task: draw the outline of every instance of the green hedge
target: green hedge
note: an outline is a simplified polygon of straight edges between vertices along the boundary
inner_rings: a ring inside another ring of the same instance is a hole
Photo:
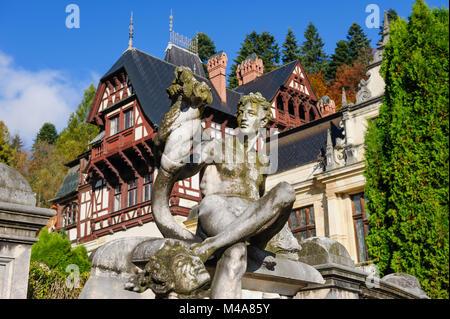
[[[33,245],[31,251],[31,261],[29,274],[28,291],[28,299],[71,299],[78,298],[82,288],[89,277],[91,265],[88,259],[87,249],[83,246],[79,246],[73,249],[70,242],[64,233],[49,233],[47,229],[43,228],[38,237],[38,242]]]
[[[417,0],[408,22],[398,18],[391,26],[390,39],[385,49],[381,72],[386,84],[384,100],[377,119],[369,125],[366,141],[366,190],[370,229],[367,239],[368,251],[371,258],[377,265],[382,275],[397,272],[408,273],[417,277],[430,298],[449,298],[449,217],[448,213],[449,185],[449,15],[448,9],[429,9],[422,0]]]
[[[89,277],[89,272],[81,272],[78,280],[78,285],[75,285],[75,280],[67,275],[61,273],[57,270],[52,270],[45,264],[37,262],[32,262],[30,266],[27,299],[77,299],[84,285]],[[67,279],[69,284],[65,284]]]
[[[71,243],[64,233],[59,233],[49,232],[44,228],[40,233],[38,237],[39,241],[32,246],[31,255],[31,262],[37,261],[46,264],[51,270],[56,269],[61,273],[66,273],[66,267],[71,264],[76,264],[79,268],[81,272],[89,272],[91,267],[86,248],[82,245],[75,248],[71,248]]]

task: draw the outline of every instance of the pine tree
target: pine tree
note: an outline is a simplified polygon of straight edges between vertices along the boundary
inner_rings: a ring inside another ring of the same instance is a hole
[[[317,28],[310,22],[304,34],[305,40],[300,48],[300,51],[302,55],[301,59],[302,65],[308,73],[316,73],[321,71],[325,71],[327,66],[327,56],[323,50],[324,44],[320,36],[319,36]]]
[[[47,123],[49,122],[43,124],[43,125],[40,129],[35,139],[35,143],[41,141],[45,141],[52,145],[56,143],[58,136],[55,126],[51,123]]]
[[[201,32],[196,34],[197,40],[198,54],[203,64],[203,69],[208,79],[209,77],[209,73],[208,75],[206,64],[209,58],[216,53],[216,48],[214,43],[206,33]]]
[[[15,134],[11,139],[11,145],[14,149],[18,150],[22,150],[24,146],[24,143],[19,134]]]
[[[262,59],[264,67],[264,73],[267,73],[275,69],[280,59],[280,50],[273,35],[266,31],[264,31],[259,35],[255,30],[246,36],[243,43],[241,43],[241,48],[237,54],[237,58],[234,59],[234,63],[231,68],[231,72],[228,77],[228,87],[232,89],[238,86],[238,82],[236,72],[238,65],[254,52],[257,56]]]
[[[370,229],[367,239],[368,253],[383,275],[396,272],[408,273],[418,278],[422,287],[431,298],[448,298],[449,284],[449,151],[449,78],[449,9],[429,9],[422,0],[417,0],[413,7],[412,14],[408,22],[398,18],[390,27],[390,39],[385,48],[381,73],[386,83],[384,100],[377,119],[370,124],[366,138],[366,190]]]
[[[342,65],[346,64],[348,65],[352,63],[352,61],[350,55],[350,51],[347,42],[343,40],[341,40],[337,42],[336,47],[334,53],[331,57],[331,60],[327,69],[326,76],[327,80],[332,80],[335,78],[337,69]]]
[[[296,38],[293,32],[289,26],[288,31],[285,40],[285,41],[282,45],[282,62],[285,64],[295,60],[300,59],[300,50],[298,46]]]
[[[206,33],[200,32],[196,34],[197,40],[198,54],[200,58],[203,63],[206,63],[210,57],[216,53],[216,48],[214,43],[211,39]]]
[[[360,52],[363,48],[370,47],[370,41],[367,36],[362,29],[360,25],[355,22],[351,25],[348,31],[347,38],[347,43],[349,51],[350,56],[353,63],[357,59]]]

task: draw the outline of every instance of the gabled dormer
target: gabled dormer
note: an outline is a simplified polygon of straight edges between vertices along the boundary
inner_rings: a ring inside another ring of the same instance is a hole
[[[259,92],[271,103],[272,119],[271,127],[277,127],[281,130],[298,126],[322,117],[323,116],[317,106],[317,97],[300,62],[296,60],[265,74],[259,73],[255,71],[255,76],[251,77],[246,77],[242,72],[246,70],[259,70],[258,61],[260,60],[254,55],[244,61],[240,67],[238,67],[239,72],[238,77],[241,76],[243,84],[236,88],[235,91],[242,94],[247,94],[251,92]],[[246,81],[245,78],[250,78],[250,81]]]

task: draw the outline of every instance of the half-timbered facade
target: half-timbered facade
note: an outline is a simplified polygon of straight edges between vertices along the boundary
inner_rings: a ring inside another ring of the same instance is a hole
[[[209,78],[205,77],[202,63],[196,53],[170,42],[166,50],[164,61],[130,46],[100,80],[87,122],[100,127],[100,134],[90,142],[91,150],[81,155],[74,161],[68,164],[69,172],[54,200],[58,214],[57,229],[65,229],[71,242],[87,244],[89,250],[95,248],[111,238],[139,234],[161,236],[154,223],[151,211],[151,191],[157,172],[154,167],[153,140],[164,115],[169,110],[170,102],[166,94],[166,88],[170,86],[174,76],[174,69],[178,64],[190,67],[199,81],[204,81],[212,88],[213,102],[205,107],[202,120],[202,128],[208,132],[212,138],[220,139],[235,134],[237,125],[235,115],[237,104],[241,95],[259,91],[272,105],[272,121],[270,126],[280,131],[299,126],[327,115],[318,108],[315,94],[299,61],[292,62],[264,75],[262,60],[253,54],[241,64],[238,74],[241,85],[234,90],[227,89],[225,71],[227,64],[227,55],[223,51],[211,57],[207,65]],[[182,223],[196,204],[201,200],[199,175],[175,184],[170,201],[170,209],[177,220]]]

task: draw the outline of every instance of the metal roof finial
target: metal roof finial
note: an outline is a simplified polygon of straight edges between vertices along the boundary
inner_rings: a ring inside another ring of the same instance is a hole
[[[129,36],[128,49],[132,49],[133,47],[133,33],[134,29],[133,22],[133,12],[131,12],[130,22],[129,29]]]
[[[173,21],[172,8],[170,12],[169,23],[169,32],[173,32]]]

